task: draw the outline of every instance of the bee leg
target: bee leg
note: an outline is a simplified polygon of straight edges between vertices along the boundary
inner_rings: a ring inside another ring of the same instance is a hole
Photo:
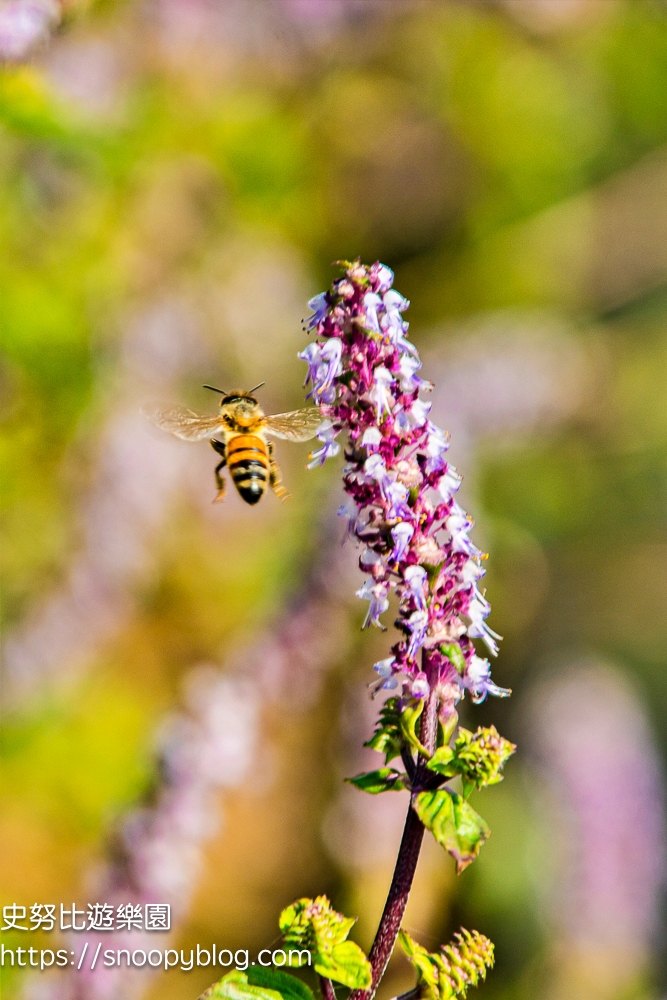
[[[215,471],[216,486],[218,491],[216,496],[212,502],[217,503],[221,502],[224,500],[226,492],[226,484],[224,479],[220,473],[221,468],[223,468],[226,463],[225,459],[216,466]]]
[[[215,451],[222,456],[222,459],[216,467],[214,473],[218,492],[212,503],[223,502],[226,490],[226,484],[224,479],[221,474],[221,469],[226,466],[226,456],[224,443],[216,440],[212,438],[211,444]]]
[[[270,485],[275,495],[284,502],[292,496],[290,495],[282,484],[282,479],[279,467],[273,458],[273,445],[269,442],[269,467]]]

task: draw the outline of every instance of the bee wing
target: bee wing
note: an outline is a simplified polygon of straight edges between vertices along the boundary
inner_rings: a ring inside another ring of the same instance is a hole
[[[202,440],[219,430],[223,426],[219,415],[201,415],[187,408],[175,405],[164,407],[155,405],[143,407],[142,412],[153,424],[177,437],[187,441],[197,441]]]
[[[324,419],[319,409],[315,407],[307,407],[296,411],[266,416],[264,429],[266,433],[275,437],[297,442],[307,441],[314,437],[317,429]]]

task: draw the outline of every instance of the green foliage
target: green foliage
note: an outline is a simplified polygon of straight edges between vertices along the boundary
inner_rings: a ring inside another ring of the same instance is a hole
[[[472,790],[501,782],[503,765],[516,749],[514,744],[500,736],[495,726],[478,728],[474,734],[460,727],[453,746],[447,743],[458,717],[453,715],[447,728],[439,724],[438,737],[438,748],[432,757],[418,739],[416,730],[424,705],[423,700],[416,700],[401,712],[399,699],[391,698],[384,705],[373,738],[364,745],[385,753],[387,762],[400,754],[402,744],[430,759],[427,763],[428,769],[445,778],[462,777],[464,798],[468,798]],[[408,788],[409,782],[406,775],[391,768],[382,768],[346,780],[362,790],[372,794]]]
[[[399,930],[399,943],[417,971],[418,978],[419,1000],[449,1000],[454,997],[465,997],[469,986],[475,986],[486,977],[486,970],[494,965],[494,946],[490,940],[476,931],[469,932],[462,927],[460,932],[456,934],[454,942],[442,947],[440,953],[430,953],[420,945],[404,930]]]
[[[373,794],[378,794],[385,791],[397,791],[407,788],[406,775],[391,768],[382,768],[375,771],[364,773],[352,778],[345,779],[348,783],[352,784],[361,790]]]
[[[347,918],[331,908],[330,902],[326,896],[319,896],[315,899],[301,898],[280,913],[279,924],[286,947],[295,949],[308,950],[311,954],[315,971],[352,989],[367,989],[371,984],[371,966],[361,948],[347,938],[357,918]]]
[[[216,983],[211,986],[201,995],[200,1000],[283,1000],[283,995],[277,991],[263,986],[250,984],[247,974],[238,970],[234,970],[224,976]]]
[[[460,765],[463,778],[464,793],[467,797],[474,788],[480,788],[498,783],[503,780],[502,769],[506,761],[516,751],[516,746],[501,736],[493,725],[489,727],[479,727],[475,734],[463,728],[459,730],[455,743],[456,758]]]
[[[4,808],[8,814],[16,812],[18,804],[42,817],[47,829],[54,831],[78,828],[89,838],[99,836],[109,815],[129,806],[143,791],[148,780],[146,755],[143,747],[146,728],[155,724],[151,703],[140,686],[126,681],[123,685],[106,675],[101,675],[80,688],[77,699],[64,704],[45,705],[42,712],[27,716],[14,715],[5,719],[0,730],[0,767]]]
[[[437,749],[448,745],[457,727],[459,719],[457,711],[453,711],[444,718],[438,718]]]
[[[200,1000],[314,1000],[314,993],[304,982],[283,971],[272,968],[253,965],[245,972],[234,970],[224,976],[201,995]]]
[[[456,861],[457,873],[461,873],[477,856],[481,847],[490,835],[490,829],[483,819],[466,801],[462,796],[447,789],[420,792],[413,799],[413,807],[426,828],[432,832],[435,838]]]
[[[393,759],[400,756],[402,744],[400,724],[400,712],[399,701],[398,697],[390,697],[385,702],[380,710],[379,716],[373,737],[363,745],[386,755],[385,761],[386,765]]]
[[[459,643],[451,643],[449,644],[443,644],[439,646],[440,652],[447,657],[460,675],[463,676],[466,666],[466,661],[463,652]]]
[[[505,762],[514,752],[516,748],[511,742],[500,736],[495,726],[478,728],[474,734],[460,727],[453,747],[443,746],[438,749],[427,765],[429,769],[446,777],[462,776],[464,797],[467,798],[473,789],[495,784],[504,779],[501,771]]]
[[[278,969],[256,965],[251,965],[247,971],[248,983],[253,986],[259,986],[271,991],[277,991],[284,1000],[314,1000],[314,994],[307,984],[290,974]]]
[[[4,68],[0,74],[0,123],[9,130],[33,138],[58,140],[68,136],[68,131],[65,127],[41,75],[30,67],[19,67],[11,69]]]
[[[399,756],[404,746],[427,757],[431,755],[418,739],[417,726],[424,709],[424,699],[414,699],[401,709],[399,697],[392,697],[387,699],[382,707],[373,737],[363,745],[385,754],[385,764]],[[351,783],[360,785],[354,778]],[[382,772],[371,772],[376,775]]]
[[[431,755],[425,746],[421,743],[417,735],[417,726],[424,709],[424,699],[416,699],[406,705],[400,715],[400,732],[405,742],[411,748],[427,758]]]
[[[436,751],[432,758],[428,761],[427,766],[429,769],[445,777],[454,777],[460,773],[460,768],[458,763],[455,749],[451,746],[447,745],[442,745]]]

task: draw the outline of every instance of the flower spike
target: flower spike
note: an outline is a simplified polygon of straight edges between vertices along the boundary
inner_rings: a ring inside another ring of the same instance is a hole
[[[348,437],[343,483],[352,504],[346,510],[350,534],[365,546],[362,568],[373,571],[356,595],[370,602],[364,625],[383,627],[381,617],[389,607],[392,590],[399,598],[398,628],[403,635],[384,662],[379,686],[391,690],[402,675],[405,696],[424,697],[433,686],[437,687],[441,718],[450,715],[467,690],[475,703],[491,695],[503,697],[510,693],[492,682],[490,665],[476,650],[473,640],[479,640],[496,656],[499,637],[486,623],[491,608],[480,587],[484,555],[468,537],[474,522],[455,499],[462,477],[445,458],[450,440],[429,418],[431,402],[420,397],[432,385],[417,375],[422,366],[416,347],[408,340],[408,325],[402,316],[410,303],[393,288],[393,272],[380,262],[367,267],[358,261],[341,263],[345,271],[329,291],[310,300],[313,313],[306,326],[316,337],[298,356],[307,363],[308,394],[321,408],[324,421],[317,435],[322,445],[311,454],[309,468],[322,464],[341,449],[336,437],[345,430]],[[420,662],[422,651],[428,654],[429,674],[426,678]]]

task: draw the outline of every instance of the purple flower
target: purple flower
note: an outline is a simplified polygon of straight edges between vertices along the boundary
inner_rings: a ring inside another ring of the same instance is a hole
[[[444,502],[449,502],[460,487],[461,479],[453,466],[445,465],[445,472],[438,481],[436,488],[441,497]]]
[[[423,646],[425,641],[429,623],[428,613],[424,610],[416,610],[406,619],[405,624],[411,633],[407,648],[407,654],[410,659],[414,659],[418,650]]]
[[[472,584],[476,587],[477,581],[481,579],[485,574],[485,570],[478,560],[474,558],[469,558],[463,565],[460,571],[460,576],[463,587]]]
[[[427,574],[423,567],[418,565],[414,565],[408,567],[404,572],[404,578],[408,586],[418,608],[422,610],[426,610],[426,603],[425,590],[427,582]]]
[[[363,470],[366,476],[377,481],[382,487],[390,482],[388,477],[385,462],[380,454],[372,454],[364,464]]]
[[[318,325],[327,313],[329,306],[327,293],[322,293],[312,298],[308,303],[309,308],[313,311],[313,315],[309,317],[307,324],[307,329],[312,329]]]
[[[376,426],[372,426],[365,431],[361,442],[362,446],[366,448],[367,451],[379,448],[382,440],[382,436],[379,430]]]
[[[470,624],[467,631],[472,638],[482,638],[492,655],[496,656],[498,652],[498,647],[495,640],[500,640],[502,637],[489,628],[484,620],[489,614],[491,609],[490,605],[480,593],[475,590],[473,599],[470,603],[468,608],[467,615],[470,619]]]
[[[425,672],[420,672],[411,683],[410,690],[412,697],[421,699],[427,697],[430,692],[430,686],[427,678]]]
[[[369,600],[369,608],[364,623],[362,627],[365,628],[372,624],[384,630],[385,628],[379,620],[379,616],[385,612],[389,606],[388,596],[389,588],[388,583],[381,582],[377,582],[371,576],[356,593],[357,596],[363,599]]]
[[[452,544],[454,552],[463,552],[469,555],[476,555],[479,551],[473,544],[468,537],[468,533],[472,528],[474,523],[456,502],[453,502],[452,511],[445,521],[445,529],[450,532],[452,540]]]
[[[367,327],[376,333],[381,333],[380,325],[378,317],[378,310],[383,304],[381,297],[374,293],[369,293],[364,296],[363,302],[365,313],[365,318]]]
[[[393,560],[400,561],[406,551],[415,529],[413,525],[407,522],[400,522],[391,529],[391,534],[395,544],[392,553]]]
[[[303,351],[298,354],[299,359],[306,361],[308,365],[308,370],[304,382],[304,386],[316,381],[318,371],[321,361],[321,346],[314,342],[308,345]]]
[[[317,431],[317,438],[322,443],[322,447],[316,451],[311,452],[309,456],[310,460],[307,467],[310,469],[318,465],[323,465],[327,458],[332,457],[338,454],[340,450],[340,446],[334,439],[341,429],[336,429],[330,420],[324,420]]]
[[[416,372],[420,370],[422,366],[418,358],[407,355],[403,355],[400,360],[399,365],[399,370],[401,378],[401,389],[403,392],[410,393],[421,387],[424,381],[416,376]]]
[[[384,312],[383,323],[383,328],[391,336],[393,341],[397,344],[401,343],[407,350],[407,342],[403,341],[403,336],[407,331],[407,324],[402,320],[401,313],[409,307],[410,302],[394,290],[388,290],[383,297]],[[416,353],[415,349],[411,347],[410,353]]]
[[[428,429],[429,431],[425,448],[427,459],[424,470],[428,473],[446,469],[447,465],[445,461],[444,456],[449,449],[449,441],[444,432],[429,422]]]
[[[462,679],[462,686],[470,690],[473,701],[480,704],[490,694],[500,697],[508,697],[512,690],[498,687],[491,679],[491,668],[487,659],[474,655],[467,665],[465,673]]]
[[[446,461],[448,435],[429,420],[431,404],[419,394],[432,386],[417,375],[422,365],[417,351],[407,338],[408,324],[402,319],[409,302],[392,288],[393,274],[379,262],[367,268],[354,261],[328,295],[312,301],[318,319],[312,326],[316,339],[300,356],[309,363],[307,380],[326,420],[318,436],[324,446],[311,456],[311,464],[318,464],[338,451],[334,436],[345,429],[348,436],[343,482],[354,508],[345,510],[350,533],[365,546],[359,565],[369,576],[357,594],[370,603],[364,624],[381,626],[380,617],[388,608],[392,589],[398,597],[397,627],[402,635],[392,648],[392,655],[375,666],[385,688],[398,672],[405,674],[407,696],[423,698],[436,689],[443,714],[448,715],[467,688],[476,702],[493,693],[502,696],[508,693],[491,682],[488,662],[477,655],[473,641],[482,640],[494,656],[498,637],[485,622],[491,608],[477,585],[484,574],[481,552],[468,537],[474,522],[454,499],[462,478]],[[453,666],[454,661],[467,664],[462,677]],[[451,653],[452,644],[459,644],[460,654]]]
[[[308,363],[308,371],[304,385],[312,382],[312,389],[309,395],[313,397],[317,403],[331,403],[335,400],[336,391],[332,384],[334,380],[342,371],[341,360],[342,347],[339,340],[333,338],[322,345],[312,343],[302,352],[297,356]]]
[[[412,405],[409,412],[411,420],[416,427],[420,427],[426,424],[428,414],[432,406],[432,402],[416,399]]]
[[[383,494],[388,506],[386,512],[389,520],[395,520],[401,518],[411,518],[411,510],[407,503],[409,492],[408,488],[401,482],[388,480],[383,488]]]
[[[374,695],[380,690],[392,690],[398,687],[398,680],[393,676],[395,664],[393,656],[377,662],[374,666],[374,669],[381,679],[371,685]]]
[[[377,283],[378,290],[381,294],[387,291],[393,286],[394,275],[393,271],[385,265],[377,263],[370,268],[374,279]]]
[[[355,527],[358,516],[358,509],[350,498],[346,502],[340,506],[337,512],[337,516],[345,518],[347,523],[343,543],[349,538],[355,538]]]
[[[405,338],[409,325],[402,320],[401,313],[409,307],[409,302],[396,291],[392,290],[385,293],[383,301],[385,312],[383,319],[383,329],[401,353],[405,352],[418,359],[418,353],[416,347]]]
[[[394,400],[389,387],[394,384],[395,380],[391,373],[384,366],[379,366],[374,370],[375,383],[373,387],[368,393],[368,397],[375,405],[377,412],[377,424],[381,423],[383,417],[390,414]]]

